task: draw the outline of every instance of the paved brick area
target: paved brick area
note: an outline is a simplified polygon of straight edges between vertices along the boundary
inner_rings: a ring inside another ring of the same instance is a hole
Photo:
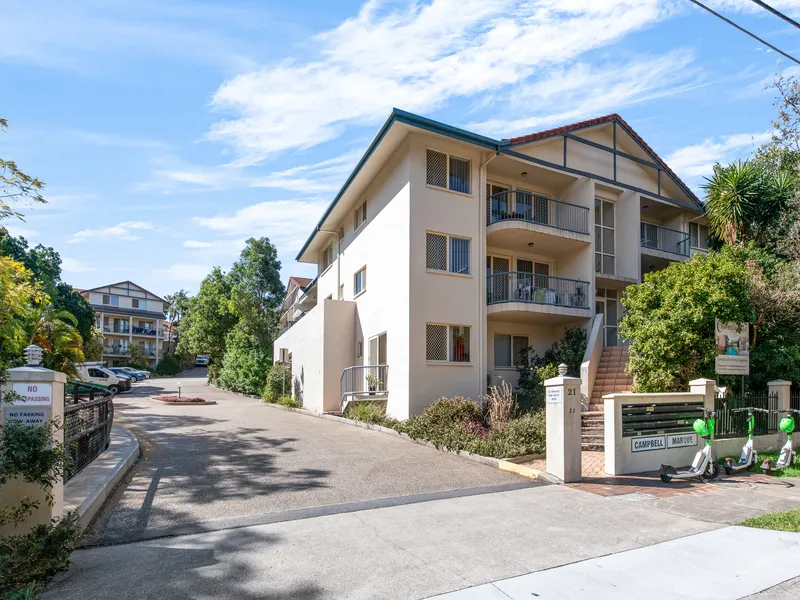
[[[582,451],[582,477],[604,475],[604,452],[594,451]],[[542,471],[546,471],[546,459],[537,459],[523,464],[532,468]]]

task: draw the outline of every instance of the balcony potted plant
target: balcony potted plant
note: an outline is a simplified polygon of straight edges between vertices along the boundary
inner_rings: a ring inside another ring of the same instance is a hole
[[[369,394],[371,395],[376,393],[379,387],[383,385],[383,382],[378,379],[375,374],[366,374],[366,380]]]

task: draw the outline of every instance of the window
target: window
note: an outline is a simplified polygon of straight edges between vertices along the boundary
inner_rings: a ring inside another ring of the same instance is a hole
[[[709,230],[707,225],[695,223],[689,223],[690,243],[691,248],[706,250],[708,249],[708,244]]]
[[[365,291],[366,287],[366,267],[364,267],[354,274],[354,297],[361,293]]]
[[[470,239],[427,232],[426,237],[426,268],[431,270],[446,271],[461,274],[470,274]]]
[[[607,274],[615,274],[615,242],[614,203],[599,199],[595,199],[595,261],[596,273]]]
[[[140,309],[145,310],[146,308],[146,300],[138,299],[134,298],[133,300],[132,298],[132,308]]]
[[[102,304],[107,305],[118,306],[119,302],[119,298],[118,296],[108,295],[103,295],[102,300]]]
[[[335,243],[331,242],[323,251],[322,253],[321,270],[324,271],[332,264],[334,257],[334,253]]]
[[[529,346],[529,340],[528,336],[519,336],[507,334],[495,334],[494,339],[494,363],[496,367],[515,367],[524,363],[523,353]]]
[[[363,340],[359,340],[357,341],[356,350],[356,358],[360,360],[363,356]]]
[[[469,160],[453,156],[433,150],[428,148],[426,158],[426,181],[429,185],[470,195],[470,179],[471,169]]]
[[[366,220],[367,216],[367,204],[365,200],[356,210],[355,213],[355,230],[357,230],[363,225]]]
[[[436,362],[462,362],[466,363],[470,361],[470,326],[426,324],[426,360]]]

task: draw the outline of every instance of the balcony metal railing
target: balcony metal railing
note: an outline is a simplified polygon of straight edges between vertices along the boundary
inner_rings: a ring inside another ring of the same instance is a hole
[[[641,247],[670,253],[688,257],[690,254],[690,238],[689,233],[684,232],[649,223],[641,222]]]
[[[589,283],[585,281],[521,272],[508,272],[489,275],[487,279],[487,301],[489,305],[508,302],[520,302],[585,309],[589,309],[588,295]]]
[[[132,326],[132,333],[136,335],[142,335],[155,336],[159,334],[159,331],[155,328],[144,327],[136,326]]]
[[[340,411],[344,411],[347,399],[357,396],[376,396],[376,399],[383,399],[388,393],[388,364],[370,365],[348,367],[344,369],[340,378]]]
[[[487,212],[488,225],[507,220],[518,220],[583,234],[589,234],[589,208],[557,200],[537,194],[515,190],[495,193],[488,199]]]
[[[104,354],[121,356],[125,356],[129,354],[129,351],[127,347],[115,346],[104,346],[103,351]]]
[[[103,325],[103,331],[107,333],[111,333],[128,334],[130,331],[128,327],[115,326]]]

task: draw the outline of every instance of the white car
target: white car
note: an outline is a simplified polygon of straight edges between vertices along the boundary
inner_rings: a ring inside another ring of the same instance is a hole
[[[86,382],[100,385],[105,387],[113,393],[117,394],[131,389],[130,379],[125,381],[112,372],[103,367],[101,363],[79,363],[75,365],[80,380]]]
[[[209,364],[209,357],[206,355],[197,355],[195,361],[195,366],[202,367],[207,367]]]

